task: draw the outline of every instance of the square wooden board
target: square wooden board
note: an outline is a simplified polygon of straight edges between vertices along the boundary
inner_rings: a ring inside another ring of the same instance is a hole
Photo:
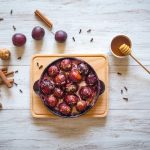
[[[94,68],[99,78],[100,79],[105,83],[106,89],[104,93],[100,96],[96,104],[89,112],[82,116],[83,117],[104,117],[107,115],[108,109],[108,66],[108,58],[106,55],[100,54],[87,55],[77,54],[57,54],[53,55],[35,55],[32,57],[30,75],[30,88],[31,108],[31,112],[33,117],[38,118],[59,118],[53,114],[49,111],[48,110],[41,101],[39,97],[35,93],[33,90],[33,86],[34,82],[38,80],[40,77],[45,67],[53,61],[59,58],[64,57],[74,57],[85,60],[88,63]],[[37,66],[37,62],[40,64],[38,65],[43,65],[43,68],[41,69],[40,70]]]

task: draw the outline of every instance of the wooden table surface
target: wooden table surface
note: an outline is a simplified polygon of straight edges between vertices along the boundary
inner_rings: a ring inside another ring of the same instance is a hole
[[[107,1],[97,0],[48,0],[41,1],[33,0],[28,0],[24,1],[18,0],[0,0],[0,17],[5,18],[0,23],[0,48],[10,48],[12,56],[10,61],[0,61],[0,66],[8,65],[10,70],[16,70],[20,71],[15,76],[15,81],[18,85],[8,90],[4,85],[0,87],[1,94],[0,101],[3,105],[3,108],[0,112],[0,150],[41,149],[64,150],[98,150],[102,149],[113,150],[129,150],[133,149],[140,150],[150,150],[150,77],[135,61],[130,58],[120,60],[113,57],[109,51],[111,39],[118,34],[125,34],[131,38],[133,51],[137,57],[146,67],[150,69],[150,1],[146,0],[111,0]],[[110,68],[109,72],[110,80],[110,88],[109,86],[110,95],[109,99],[110,103],[110,109],[107,118],[95,118],[59,119],[33,119],[30,112],[30,99],[29,95],[30,91],[29,86],[30,78],[29,73],[31,58],[33,54],[41,54],[68,53],[73,53],[78,54],[82,53],[97,54],[104,53],[109,55]],[[53,32],[62,29],[68,32],[68,39],[66,44],[57,44],[54,39],[53,35],[34,15],[35,9],[39,9],[52,20],[54,25]],[[27,42],[24,48],[18,48],[14,47],[11,41],[12,35],[17,32],[24,33],[27,37]],[[44,27],[46,34],[43,41],[36,42],[31,37],[31,32],[33,27],[38,25]],[[122,95],[120,91],[125,85],[129,90]],[[92,29],[91,33],[87,33],[87,29]],[[12,29],[13,24],[16,28],[16,32]],[[123,97],[128,97],[128,101],[123,100]],[[79,35],[79,29],[82,29],[82,33]],[[75,43],[72,39],[73,35],[75,38]],[[94,39],[92,43],[90,41],[91,37]],[[18,92],[20,88],[24,93]],[[121,77],[116,73],[121,72]],[[9,14],[12,8],[13,14]],[[16,59],[21,56],[21,60]]]

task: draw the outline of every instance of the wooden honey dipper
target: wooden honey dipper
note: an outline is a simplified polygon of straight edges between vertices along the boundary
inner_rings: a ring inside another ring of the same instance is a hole
[[[119,49],[123,55],[124,53],[125,56],[129,55],[142,67],[144,67],[142,68],[150,74],[150,71],[136,59],[131,53],[131,49],[128,45],[124,44],[122,44],[119,48]]]
[[[6,60],[10,59],[10,55],[11,55],[10,51],[7,49],[0,49],[0,57],[2,60]]]

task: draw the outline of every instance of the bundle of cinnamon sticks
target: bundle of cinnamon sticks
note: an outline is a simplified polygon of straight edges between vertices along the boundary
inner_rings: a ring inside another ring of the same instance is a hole
[[[6,67],[2,67],[4,68],[0,69],[0,85],[5,84],[6,84],[7,87],[10,88],[13,86],[14,79],[13,78],[9,78],[9,77],[13,77],[14,75],[14,71],[8,72],[8,68]]]

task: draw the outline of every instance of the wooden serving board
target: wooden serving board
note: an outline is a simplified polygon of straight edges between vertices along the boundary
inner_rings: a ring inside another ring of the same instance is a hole
[[[35,55],[32,57],[31,68],[30,77],[31,81],[30,82],[31,100],[31,108],[32,116],[36,118],[57,118],[57,116],[51,113],[44,105],[40,99],[35,93],[33,90],[33,86],[34,82],[38,80],[40,78],[41,74],[46,66],[53,61],[59,58],[64,57],[74,57],[85,60],[88,63],[94,68],[99,78],[100,79],[105,83],[106,89],[104,93],[99,97],[99,99],[96,104],[89,112],[82,116],[83,117],[104,117],[107,115],[108,109],[108,59],[106,55],[98,54],[100,55],[84,55],[78,54],[80,55],[74,54],[67,54],[59,55],[61,54],[58,54],[54,55]],[[43,65],[43,68],[41,69],[40,70],[37,66],[37,62],[40,64],[38,65]]]

